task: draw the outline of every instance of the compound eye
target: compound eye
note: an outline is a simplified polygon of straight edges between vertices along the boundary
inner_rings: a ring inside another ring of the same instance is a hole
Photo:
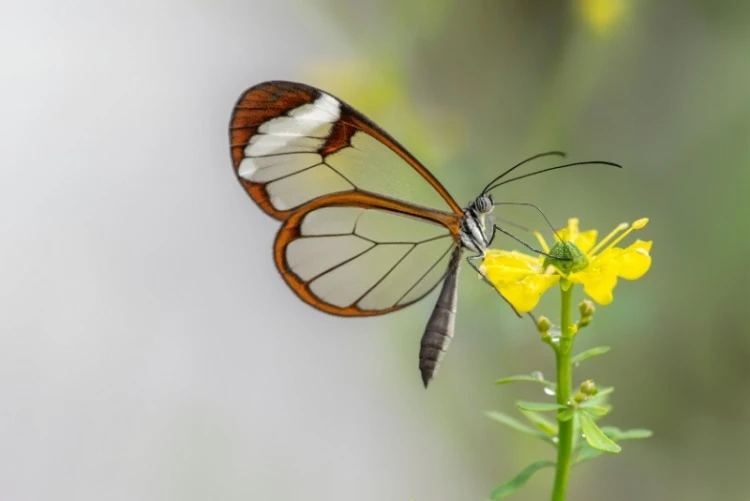
[[[478,210],[484,213],[489,212],[492,208],[492,198],[488,195],[484,195],[479,198],[477,202],[477,206]]]

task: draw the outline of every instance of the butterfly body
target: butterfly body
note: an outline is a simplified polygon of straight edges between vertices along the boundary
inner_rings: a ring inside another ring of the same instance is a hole
[[[494,208],[491,196],[487,194],[483,194],[478,197],[465,209],[460,225],[459,240],[450,260],[442,288],[434,309],[429,319],[420,343],[419,366],[423,382],[426,388],[434,375],[454,335],[457,304],[457,280],[464,248],[473,253],[469,260],[483,257],[491,238],[486,236],[486,219]]]
[[[486,219],[493,209],[493,201],[490,195],[483,194],[478,197],[464,210],[464,214],[461,220],[460,235],[460,239],[462,246],[474,252],[483,254],[487,247],[488,243],[486,235]]]

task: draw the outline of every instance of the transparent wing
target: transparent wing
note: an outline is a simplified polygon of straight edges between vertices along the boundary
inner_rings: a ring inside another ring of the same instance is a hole
[[[363,192],[406,201],[412,204],[459,215],[463,212],[443,186],[411,154],[389,135],[360,113],[331,95],[307,85],[289,82],[267,82],[251,88],[242,95],[234,109],[230,126],[230,144],[234,167],[241,184],[261,208],[274,217],[284,220],[295,210],[311,200],[328,194],[346,192]]]
[[[304,206],[285,221],[276,239],[275,250],[276,264],[287,282],[300,298],[319,309],[338,315],[359,316],[383,314],[405,307],[426,295],[444,278],[452,252],[458,244],[453,231],[459,219],[436,219],[427,211],[415,206],[406,206],[363,193],[340,193],[321,198]]]

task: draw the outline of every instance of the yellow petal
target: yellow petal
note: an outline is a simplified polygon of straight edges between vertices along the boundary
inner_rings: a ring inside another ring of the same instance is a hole
[[[597,239],[598,234],[597,230],[588,230],[583,232],[580,232],[573,242],[582,252],[587,253],[594,245]]]
[[[578,273],[571,274],[568,278],[572,283],[583,284],[584,292],[600,305],[605,305],[610,304],[613,300],[613,290],[617,283],[617,276],[613,273],[601,273],[596,270],[589,271],[589,269]]]
[[[500,292],[513,306],[520,313],[530,312],[538,303],[543,293],[558,282],[560,278],[558,274],[550,275],[531,274],[519,280],[515,281],[502,282],[495,284]]]
[[[526,255],[516,251],[510,251],[488,250],[483,261],[481,268],[487,278],[510,303],[521,313],[529,312],[536,306],[542,294],[560,280],[560,276],[556,274],[544,274],[542,268],[542,261],[539,257]]]
[[[569,218],[567,227],[564,228],[557,231],[557,236],[559,236],[561,240],[566,241],[575,241],[579,234],[579,218]]]
[[[653,242],[637,241],[625,249],[619,248],[608,248],[595,258],[596,264],[607,273],[615,274],[616,276],[630,280],[635,280],[643,276],[649,270],[651,263],[651,258],[649,253]]]
[[[576,218],[570,218],[568,221],[568,227],[558,230],[557,235],[562,240],[572,242],[585,253],[589,251],[593,246],[597,238],[598,233],[597,230],[589,230],[581,232],[579,228],[579,220]]]
[[[497,287],[499,287],[503,284],[518,282],[522,281],[528,276],[538,274],[538,272],[513,266],[500,265],[496,264],[488,265],[484,263],[480,269],[488,280]]]
[[[490,249],[486,251],[483,261],[483,266],[487,268],[495,266],[503,266],[530,271],[537,271],[541,269],[542,260],[537,256],[532,256],[516,251],[507,251]]]
[[[643,276],[649,270],[651,263],[650,251],[652,243],[651,241],[646,242],[639,240],[625,249],[620,259],[620,269],[618,275],[623,278],[630,280],[635,280]]]

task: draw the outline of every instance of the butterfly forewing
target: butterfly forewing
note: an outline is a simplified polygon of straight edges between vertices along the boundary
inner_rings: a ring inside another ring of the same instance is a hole
[[[442,185],[410,154],[390,136],[363,115],[331,95],[307,85],[289,82],[268,82],[253,87],[244,93],[235,107],[230,126],[230,135],[232,158],[238,178],[252,198],[269,214],[282,220],[307,202],[324,195],[346,192],[366,192],[461,216],[461,210]]]

